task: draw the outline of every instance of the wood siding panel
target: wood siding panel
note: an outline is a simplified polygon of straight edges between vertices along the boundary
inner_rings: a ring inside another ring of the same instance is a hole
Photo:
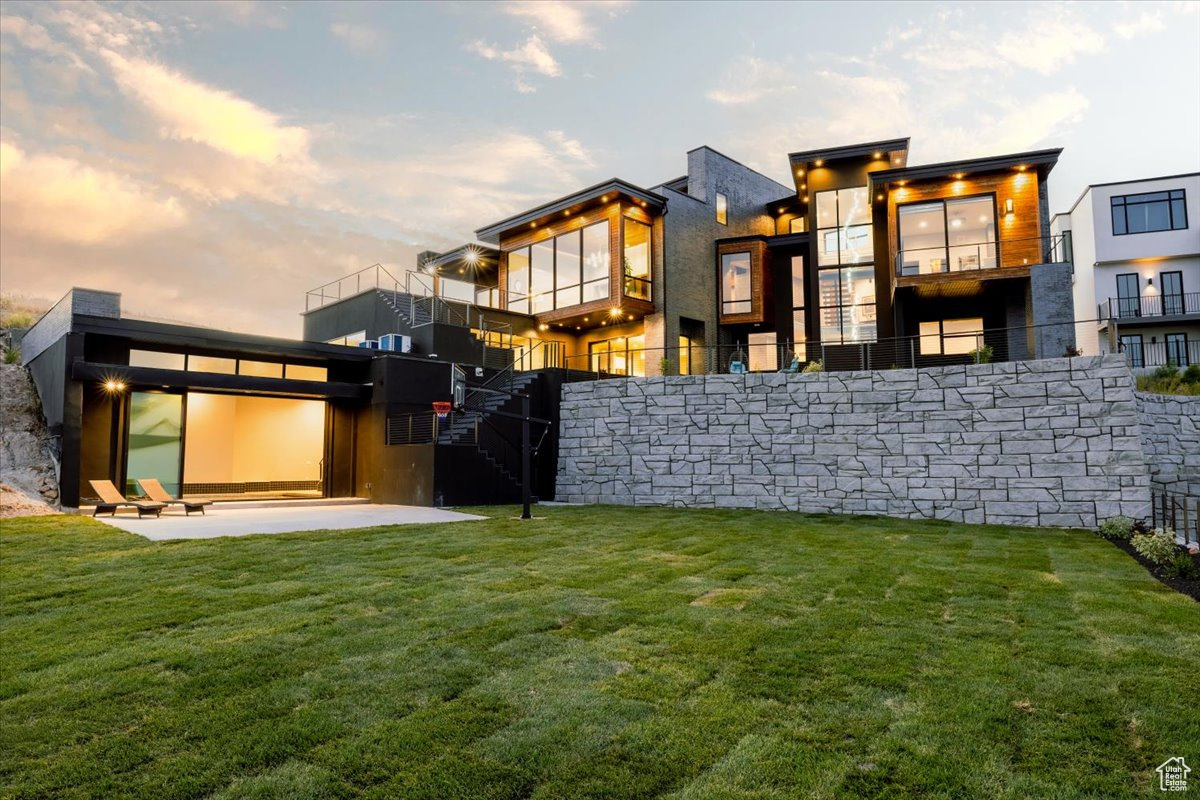
[[[729,242],[718,246],[716,269],[718,273],[717,288],[718,295],[715,299],[718,305],[720,324],[765,323],[769,318],[768,309],[773,308],[773,298],[771,272],[767,261],[768,257],[766,243],[762,241]],[[738,314],[724,314],[721,293],[721,279],[720,275],[722,255],[746,252],[750,253],[751,268],[750,272],[751,284],[751,312]]]
[[[966,177],[961,180],[943,179],[918,183],[892,189],[888,198],[888,237],[889,271],[894,286],[897,282],[896,265],[899,250],[899,235],[898,206],[938,199],[950,199],[991,194],[995,196],[1000,263],[999,269],[1028,266],[1042,262],[1043,244],[1039,238],[1045,234],[1041,230],[1037,172],[1031,170],[1026,172],[1007,171],[1003,173]],[[1005,203],[1010,197],[1013,201],[1014,212],[1010,217],[1004,214]]]

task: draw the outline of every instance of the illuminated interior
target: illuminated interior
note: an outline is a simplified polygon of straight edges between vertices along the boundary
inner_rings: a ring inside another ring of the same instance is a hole
[[[187,399],[183,472],[185,493],[222,496],[321,496],[321,462],[324,450],[325,406],[324,401],[212,394],[190,392]]]

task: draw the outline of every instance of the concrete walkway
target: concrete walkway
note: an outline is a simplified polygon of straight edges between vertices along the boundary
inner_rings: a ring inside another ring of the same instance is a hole
[[[395,505],[356,504],[352,505],[325,505],[304,507],[240,508],[235,504],[223,504],[210,508],[206,515],[194,514],[186,518],[182,509],[165,511],[160,518],[148,517],[140,519],[128,511],[118,512],[115,517],[96,517],[102,522],[154,541],[209,538],[319,530],[343,530],[379,526],[481,520],[485,517],[441,509]]]

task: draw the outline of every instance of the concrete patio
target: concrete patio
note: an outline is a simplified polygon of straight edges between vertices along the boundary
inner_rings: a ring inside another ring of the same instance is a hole
[[[337,505],[321,504],[246,507],[235,503],[210,505],[207,513],[185,516],[181,506],[164,511],[163,516],[139,518],[128,510],[119,512],[113,517],[101,516],[96,519],[120,529],[155,541],[209,538],[322,530],[344,530],[389,525],[419,524],[479,520],[487,518],[443,509],[394,505],[381,505],[358,503]]]

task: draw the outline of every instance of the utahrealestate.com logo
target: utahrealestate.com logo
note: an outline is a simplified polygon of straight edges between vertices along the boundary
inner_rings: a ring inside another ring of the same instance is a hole
[[[1187,791],[1187,775],[1191,770],[1184,761],[1183,757],[1172,757],[1156,768],[1160,778],[1160,790],[1165,791]]]

